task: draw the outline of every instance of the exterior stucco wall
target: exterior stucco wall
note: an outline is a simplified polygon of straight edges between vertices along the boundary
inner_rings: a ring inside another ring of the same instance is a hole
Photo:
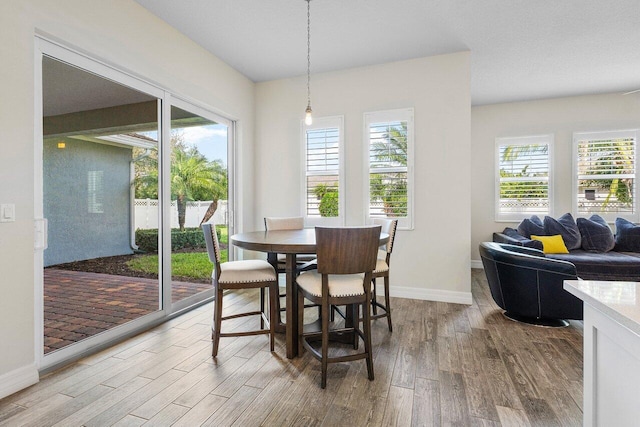
[[[57,148],[57,143],[62,139],[44,140],[44,168],[43,172],[44,194],[44,214],[48,221],[48,247],[44,253],[45,266],[93,258],[129,254],[133,252],[130,246],[130,198],[129,189],[131,149],[93,143],[71,139],[63,139],[66,145],[64,149]],[[102,183],[98,185],[97,204],[92,203],[93,199],[90,188],[89,176],[95,170],[101,177]]]

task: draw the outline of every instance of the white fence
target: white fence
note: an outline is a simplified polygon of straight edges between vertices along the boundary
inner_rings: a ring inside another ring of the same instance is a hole
[[[135,229],[153,229],[158,228],[159,213],[158,212],[158,200],[150,199],[135,199]],[[196,201],[194,202],[187,202],[185,221],[185,227],[199,227],[201,221],[212,201]],[[226,224],[228,219],[228,204],[226,200],[219,200],[217,209],[211,221],[217,224]],[[171,217],[171,228],[179,228],[177,205],[175,201],[172,201],[170,213]]]

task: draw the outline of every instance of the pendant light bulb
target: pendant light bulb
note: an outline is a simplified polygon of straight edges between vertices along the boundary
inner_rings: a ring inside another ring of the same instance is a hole
[[[312,125],[313,121],[312,116],[312,110],[309,104],[306,109],[305,119],[305,123],[307,126]]]

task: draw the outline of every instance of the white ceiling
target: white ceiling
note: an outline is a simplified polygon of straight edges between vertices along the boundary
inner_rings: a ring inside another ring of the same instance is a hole
[[[627,91],[640,88],[640,0],[311,0],[311,73],[328,71],[467,50],[471,51],[471,97],[474,105],[575,95]],[[302,75],[306,74],[306,0],[135,0],[140,4],[246,76],[257,82]]]

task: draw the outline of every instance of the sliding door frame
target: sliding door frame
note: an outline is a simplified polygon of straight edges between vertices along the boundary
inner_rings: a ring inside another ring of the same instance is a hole
[[[171,281],[170,168],[171,105],[188,110],[228,126],[229,133],[227,138],[229,195],[229,230],[235,225],[235,176],[234,171],[235,151],[235,121],[216,114],[214,109],[186,97],[176,96],[169,91],[126,71],[122,68],[113,66],[64,45],[45,36],[36,35],[34,54],[35,63],[34,76],[34,217],[35,221],[34,248],[34,347],[36,367],[42,373],[46,372],[112,345],[211,300],[214,295],[196,303],[188,300],[171,305]],[[159,310],[45,355],[44,350],[44,253],[46,247],[46,222],[44,218],[43,167],[43,101],[42,63],[45,56],[53,58],[149,95],[158,99],[158,141],[160,182],[158,183],[162,207],[159,214],[159,250],[160,268],[158,281],[159,291]]]

